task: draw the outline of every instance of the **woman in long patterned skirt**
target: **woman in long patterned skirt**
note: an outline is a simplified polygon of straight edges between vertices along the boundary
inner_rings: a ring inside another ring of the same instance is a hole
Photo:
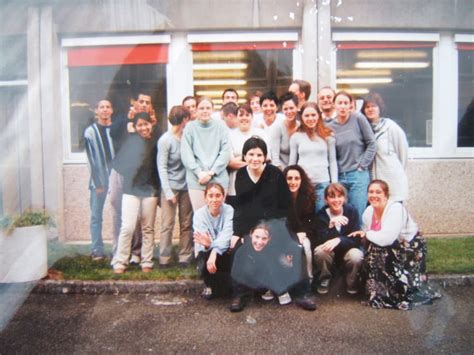
[[[365,264],[366,278],[366,291],[368,295],[368,304],[375,308],[391,308],[407,310],[418,304],[431,304],[433,299],[440,297],[439,293],[432,291],[428,286],[425,272],[426,242],[419,232],[417,225],[413,220],[406,209],[400,202],[390,202],[388,185],[383,180],[373,180],[370,184],[368,190],[368,198],[370,205],[363,214],[363,231],[352,233],[352,236],[361,236],[366,238],[369,243]]]

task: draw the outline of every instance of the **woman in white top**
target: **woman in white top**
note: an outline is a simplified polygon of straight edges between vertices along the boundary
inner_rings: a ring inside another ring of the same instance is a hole
[[[430,304],[434,298],[439,298],[439,294],[435,293],[426,286],[425,261],[427,248],[424,238],[420,235],[417,225],[413,220],[404,206],[400,202],[389,201],[389,188],[386,182],[379,180],[373,180],[368,186],[368,200],[370,204],[363,214],[363,231],[353,232],[348,236],[359,236],[367,239],[369,243],[366,259],[366,290],[368,294],[368,304],[375,308],[392,308],[406,310],[411,309],[413,305],[422,304]]]
[[[268,147],[269,141],[264,130],[252,126],[253,117],[251,108],[249,104],[244,104],[239,107],[237,116],[238,124],[238,128],[229,131],[229,137],[231,149],[231,159],[228,166],[229,174],[229,186],[226,197],[226,202],[232,206],[234,205],[236,193],[235,188],[235,179],[237,171],[242,167],[246,166],[247,162],[242,159],[242,149],[246,140],[253,136],[257,136],[263,139]]]
[[[269,131],[271,126],[275,124],[278,124],[284,120],[284,116],[280,113],[277,113],[278,109],[279,101],[277,96],[271,91],[266,93],[260,97],[261,112],[255,115],[253,123],[255,127],[260,128],[267,132]]]
[[[289,142],[292,135],[298,130],[299,124],[297,119],[298,113],[298,98],[292,92],[288,92],[281,97],[280,100],[283,113],[285,115],[285,119],[279,124],[273,124],[270,129],[271,153],[272,164],[278,167],[282,170],[288,166],[290,151],[290,147]]]
[[[316,197],[316,208],[315,212],[319,211],[325,204],[324,197],[324,189],[332,182],[337,182],[338,178],[338,172],[336,154],[335,139],[332,134],[332,130],[326,127],[321,118],[321,114],[317,105],[315,102],[306,102],[301,109],[301,124],[298,132],[293,135],[290,140],[290,152],[289,165],[298,164],[304,169],[311,181],[315,187]]]
[[[392,200],[401,202],[406,201],[408,194],[408,181],[406,173],[406,166],[408,155],[408,145],[405,133],[395,121],[381,116],[384,110],[384,103],[380,95],[376,93],[370,93],[364,100],[361,110],[369,120],[374,132],[376,143],[376,154],[371,166],[372,178],[386,181],[389,186],[391,192],[390,196]]]

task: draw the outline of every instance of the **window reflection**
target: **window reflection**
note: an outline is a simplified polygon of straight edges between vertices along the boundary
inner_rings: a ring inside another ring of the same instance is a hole
[[[474,44],[458,44],[458,118],[459,122],[458,129],[458,147],[474,147]]]
[[[83,136],[85,128],[94,121],[94,108],[97,101],[101,98],[109,98],[114,108],[114,117],[118,115],[127,115],[132,101],[139,91],[151,92],[153,105],[160,125],[166,125],[166,73],[165,64],[138,64],[134,65],[87,66],[79,67],[70,67],[69,72],[71,131],[71,152],[84,152]]]
[[[221,93],[227,88],[231,87],[237,90],[239,97],[239,103],[248,102],[251,94],[257,90],[265,91],[272,90],[279,95],[286,91],[292,80],[292,48],[283,48],[280,44],[274,45],[269,43],[269,47],[273,47],[276,49],[264,50],[255,50],[238,44],[234,46],[234,50],[228,50],[218,45],[193,45],[193,69],[194,89],[195,95],[205,95],[211,97],[215,104],[215,108],[219,109],[222,103]]]
[[[347,42],[338,44],[337,61],[337,90],[343,89],[351,93],[356,97],[362,97],[372,91],[379,92],[384,98],[387,107],[386,115],[394,120],[405,130],[411,147],[424,147],[432,145],[432,96],[433,90],[432,57],[432,48],[435,44],[427,43],[385,43],[381,42],[359,43]]]

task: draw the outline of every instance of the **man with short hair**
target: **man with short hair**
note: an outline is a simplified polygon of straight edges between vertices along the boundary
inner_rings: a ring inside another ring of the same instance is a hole
[[[333,103],[335,95],[335,91],[329,86],[325,86],[319,90],[318,95],[317,93],[318,106],[322,114],[322,118],[326,124],[336,118],[336,111]]]
[[[196,108],[197,104],[196,100],[194,96],[186,96],[182,101],[182,106],[187,109],[190,113],[190,120],[195,120],[196,118]]]
[[[90,226],[91,239],[92,243],[91,248],[91,256],[93,260],[100,260],[104,258],[104,247],[102,235],[103,210],[107,194],[109,177],[111,170],[111,162],[115,155],[115,151],[112,138],[110,133],[112,122],[112,118],[113,110],[111,102],[106,99],[98,101],[95,111],[97,121],[88,127],[85,131],[84,135],[86,151],[91,174],[89,182],[91,215]]]
[[[238,106],[233,102],[228,102],[222,106],[221,110],[221,114],[226,124],[229,129],[234,129],[238,127],[238,121],[237,117],[238,111]]]
[[[230,102],[232,102],[238,106],[238,102],[239,96],[236,90],[232,88],[228,88],[223,91],[221,98],[222,96],[222,107],[226,104]],[[223,111],[216,111],[212,113],[212,118],[217,119],[224,119],[222,112]]]
[[[290,86],[288,90],[289,91],[294,93],[298,98],[298,108],[299,112],[304,103],[306,103],[309,99],[311,92],[311,85],[309,82],[302,80],[294,80]]]
[[[232,88],[228,88],[223,91],[222,98],[223,102],[221,103],[224,105],[229,102],[232,102],[236,104],[237,106],[238,102],[239,96],[236,90]]]

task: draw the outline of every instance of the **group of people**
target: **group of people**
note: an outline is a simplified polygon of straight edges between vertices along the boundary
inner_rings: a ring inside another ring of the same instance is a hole
[[[351,94],[325,87],[317,93],[318,102],[310,102],[311,86],[304,80],[295,80],[280,99],[272,92],[252,94],[248,103],[239,105],[237,90],[227,88],[222,95],[222,108],[215,112],[213,101],[207,97],[185,97],[181,105],[172,107],[168,117],[169,129],[161,136],[149,93],[139,93],[126,118],[112,120],[112,103],[107,100],[100,100],[96,109],[97,121],[85,130],[86,150],[90,165],[92,258],[99,259],[105,257],[101,233],[103,208],[108,190],[114,213],[114,229],[112,266],[115,273],[123,273],[131,263],[139,263],[144,273],[153,269],[154,227],[157,205],[161,207],[159,267],[166,268],[172,264],[172,238],[176,213],[179,217],[179,237],[178,262],[186,268],[194,259],[205,284],[202,296],[208,299],[221,295],[232,295],[231,311],[241,311],[252,292],[267,300],[277,297],[280,304],[294,303],[304,309],[315,310],[316,304],[312,292],[312,283],[319,294],[327,294],[335,271],[338,267],[345,275],[347,294],[357,294],[363,279],[370,306],[409,309],[414,304],[430,302],[436,296],[427,288],[424,266],[426,245],[404,204],[408,194],[408,184],[405,170],[408,146],[404,132],[395,122],[383,116],[384,104],[380,95],[374,93],[365,98],[360,113]]]

